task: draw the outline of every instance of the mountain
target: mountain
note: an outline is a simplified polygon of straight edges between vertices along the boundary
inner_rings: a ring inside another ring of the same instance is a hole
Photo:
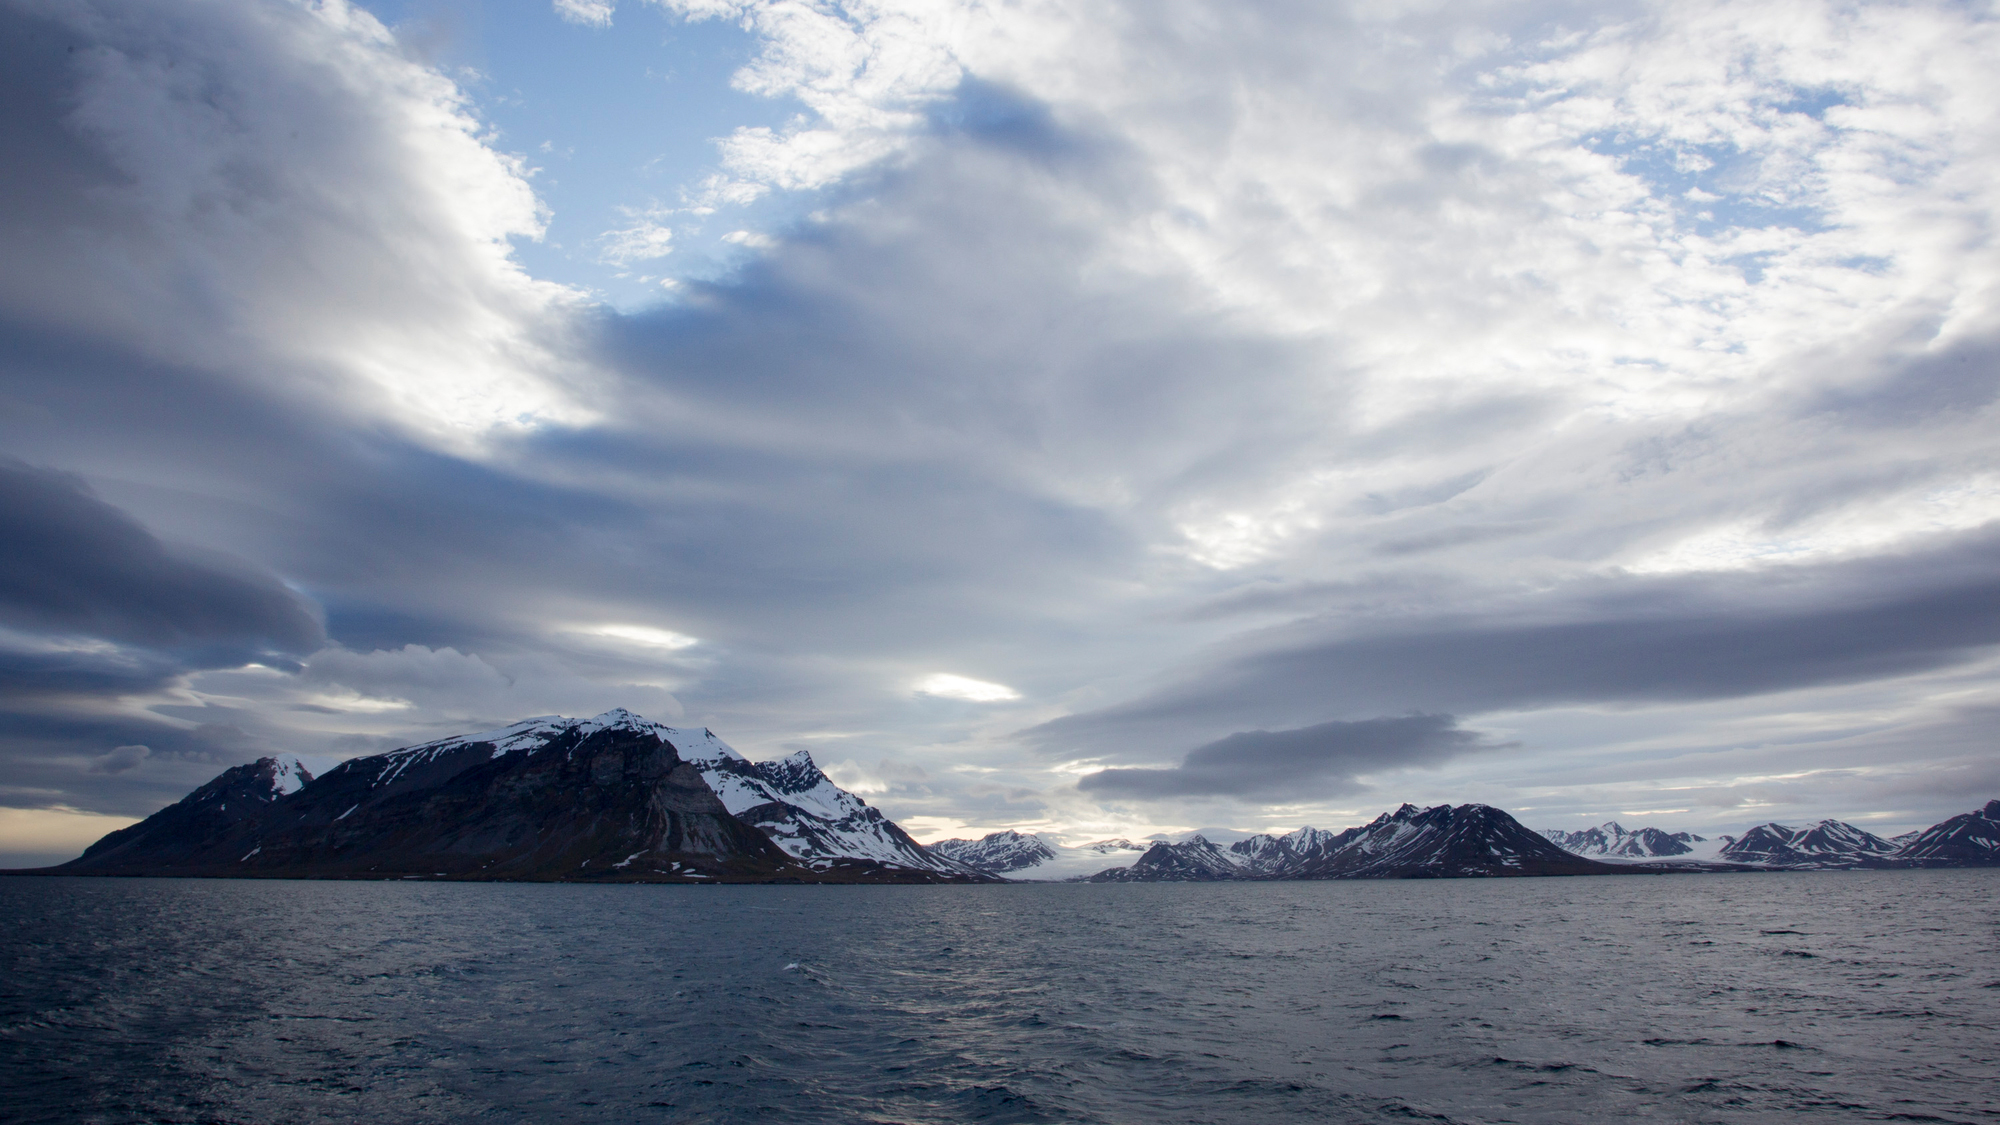
[[[990,878],[939,862],[874,810],[825,779],[807,758],[750,764],[708,732],[679,731],[617,709],[584,721],[551,716],[346,762],[317,778],[271,758],[233,769],[146,821],[105,837],[72,863],[48,870],[60,873],[296,877],[438,877],[551,881],[984,881]],[[738,816],[708,779],[713,774],[747,817]]]
[[[296,758],[265,758],[249,764],[233,767],[143,822],[107,834],[66,867],[183,866],[199,864],[204,856],[221,849],[226,852],[242,834],[263,821],[277,800],[297,792],[314,778]]]
[[[1691,855],[1695,850],[1693,844],[1706,842],[1704,838],[1687,832],[1669,833],[1649,827],[1628,831],[1614,821],[1603,825],[1579,831],[1544,830],[1543,834],[1560,848],[1577,855],[1634,858],[1649,858]]]
[[[1828,819],[1802,829],[1771,823],[1756,826],[1722,847],[1716,857],[1725,862],[1784,869],[1841,869],[1871,866],[1887,866],[1898,857],[1898,845],[1846,823]]]
[[[1439,806],[1422,810],[1407,804],[1364,825],[1336,833],[1308,828],[1280,837],[1257,835],[1231,845],[1226,852],[1198,835],[1180,844],[1157,844],[1132,865],[1091,875],[1091,882],[1206,881],[1225,879],[1314,879],[1467,877],[1609,874],[1632,869],[1602,864],[1568,853],[1500,810],[1484,805]]]
[[[950,876],[980,875],[980,871],[927,849],[879,811],[830,781],[805,750],[773,762],[750,762],[704,728],[698,733],[650,724],[681,749],[682,754],[697,766],[730,812],[765,833],[790,855],[809,864],[821,866],[849,861],[876,862],[891,870],[904,869]]]
[[[1310,827],[1304,827],[1280,837],[1262,833],[1229,845],[1232,861],[1256,873],[1274,875],[1301,868],[1306,864],[1328,857],[1345,842],[1348,836]]]
[[[1923,867],[1973,867],[2000,866],[2000,800],[1990,801],[1980,810],[1956,816],[1908,837],[1898,837],[1897,859],[1905,865]]]
[[[929,851],[976,870],[1017,880],[1063,880],[1089,875],[1145,852],[1148,848],[1124,839],[1108,839],[1074,847],[1063,845],[1057,837],[1043,834],[1030,835],[1009,830],[992,833],[978,840],[953,839],[938,841],[927,846]]]
[[[974,868],[996,874],[1002,874],[1035,867],[1059,857],[1056,848],[1039,836],[1007,830],[988,834],[978,840],[953,839],[936,842],[927,846],[930,852]]]
[[[1087,877],[1090,882],[1200,882],[1250,878],[1254,873],[1238,865],[1228,853],[1201,835],[1197,834],[1178,844],[1161,841],[1154,844],[1136,861],[1128,867],[1112,868]]]

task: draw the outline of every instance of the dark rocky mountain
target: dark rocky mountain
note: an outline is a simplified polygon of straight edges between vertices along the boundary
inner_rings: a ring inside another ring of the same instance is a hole
[[[974,881],[988,877],[842,855],[803,862],[726,807],[695,762],[686,760],[658,726],[621,711],[584,721],[538,718],[494,732],[348,761],[309,781],[271,758],[232,770],[146,821],[108,836],[72,863],[48,870],[66,874],[104,874],[356,878],[433,877],[543,881]],[[303,783],[284,791],[294,775]]]
[[[1895,857],[1906,865],[1922,867],[1975,867],[2000,866],[2000,800],[1990,801],[1980,810],[1952,817],[1903,841]]]
[[[1614,856],[1630,858],[1643,858],[1687,855],[1693,852],[1692,844],[1704,842],[1704,838],[1687,832],[1671,833],[1655,828],[1647,827],[1628,831],[1616,822],[1608,822],[1604,825],[1579,831],[1545,830],[1544,835],[1561,848],[1572,853],[1587,856]]]
[[[1302,865],[1291,878],[1385,878],[1611,874],[1624,870],[1570,854],[1499,809],[1480,804],[1442,805],[1420,811],[1407,803],[1392,814],[1383,814],[1324,856]]]
[[[1178,844],[1157,842],[1130,866],[1109,869],[1087,877],[1089,882],[1203,882],[1254,877],[1256,873],[1238,865],[1226,852],[1204,837],[1197,834]]]
[[[1827,819],[1806,828],[1794,828],[1771,822],[1752,828],[1723,847],[1716,857],[1725,862],[1785,869],[1834,869],[1895,865],[1898,845],[1843,822]]]
[[[1004,874],[1036,867],[1058,858],[1059,854],[1055,847],[1040,837],[1011,830],[989,833],[978,840],[955,839],[939,841],[928,846],[930,852],[975,869],[995,874]]]
[[[1262,834],[1232,843],[1228,849],[1234,862],[1253,871],[1263,874],[1277,874],[1302,867],[1306,864],[1329,855],[1343,844],[1343,835],[1311,827],[1305,827],[1281,836]]]
[[[1408,804],[1367,824],[1335,834],[1307,828],[1283,837],[1251,837],[1224,851],[1198,835],[1181,844],[1157,844],[1135,864],[1090,876],[1092,882],[1205,881],[1224,879],[1313,879],[1471,877],[1612,874],[1630,870],[1585,859],[1565,851],[1500,810],[1484,805],[1439,806],[1423,810]]]
[[[267,757],[249,764],[233,767],[143,822],[110,833],[90,846],[79,859],[63,866],[102,868],[197,864],[219,849],[225,853],[246,832],[269,815],[273,803],[297,791],[313,777],[297,760]]]

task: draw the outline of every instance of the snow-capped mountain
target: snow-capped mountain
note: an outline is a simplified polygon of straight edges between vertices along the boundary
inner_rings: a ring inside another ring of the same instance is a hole
[[[2000,865],[2000,800],[1990,801],[1980,810],[1952,817],[1921,832],[1897,838],[1900,845],[1897,858],[1913,866],[1935,867],[1988,866]]]
[[[397,752],[349,760],[313,779],[294,769],[302,784],[285,792],[293,779],[271,758],[226,772],[183,802],[102,841],[59,870],[64,873],[319,878],[448,878],[549,881],[805,880],[813,875],[763,834],[729,814],[694,766],[657,735],[614,722],[567,723],[533,720],[480,738],[444,740]]]
[[[1829,819],[1801,829],[1770,822],[1754,827],[1721,848],[1716,857],[1725,862],[1784,869],[1817,869],[1880,866],[1898,856],[1898,845],[1846,823]]]
[[[1696,850],[1694,845],[1706,842],[1704,838],[1687,832],[1669,833],[1656,828],[1646,827],[1628,831],[1616,822],[1608,822],[1600,826],[1573,832],[1551,829],[1542,832],[1558,846],[1574,854],[1595,857],[1648,858],[1692,855]]]
[[[1128,867],[1106,869],[1088,877],[1090,882],[1205,882],[1253,877],[1255,873],[1237,863],[1228,852],[1198,833],[1179,843],[1156,842]]]
[[[1093,874],[1144,853],[1148,847],[1123,839],[1101,840],[1079,846],[1065,846],[1058,837],[1047,834],[1025,834],[1009,830],[989,834],[979,840],[949,839],[927,845],[929,850],[973,869],[1015,880],[1045,881],[1064,880]]]
[[[495,731],[440,740],[391,754],[417,770],[433,760],[448,759],[470,744],[491,744],[493,758],[516,752],[533,753],[569,732],[585,735],[599,730],[616,729],[654,735],[673,746],[681,759],[694,765],[731,814],[762,831],[788,854],[806,863],[823,865],[842,860],[861,860],[891,867],[961,876],[971,870],[928,852],[897,825],[860,799],[831,782],[804,751],[773,762],[751,762],[706,728],[678,728],[647,720],[622,708],[583,720],[543,715]]]
[[[1004,874],[1038,866],[1058,857],[1059,842],[1045,839],[1041,836],[1007,830],[988,834],[978,840],[952,839],[938,841],[926,846],[932,853],[965,865],[994,874]]]
[[[1283,836],[1253,836],[1222,850],[1198,835],[1180,844],[1158,844],[1128,868],[1113,869],[1091,877],[1092,882],[1171,881],[1206,881],[1222,879],[1300,879],[1442,877],[1612,873],[1619,869],[1573,855],[1526,828],[1503,811],[1484,805],[1439,806],[1422,810],[1407,804],[1368,823],[1336,834],[1308,827]]]
[[[1307,863],[1330,856],[1341,844],[1343,835],[1311,827],[1304,827],[1279,837],[1263,833],[1231,844],[1228,849],[1232,862],[1259,874],[1278,874],[1303,867]]]
[[[927,852],[881,813],[835,785],[803,753],[769,764],[749,762],[707,730],[684,730],[654,723],[620,709],[580,721],[552,715],[345,762],[315,780],[298,763],[267,759],[226,772],[179,804],[100,842],[67,868],[83,873],[282,875],[381,877],[398,871],[468,878],[665,880],[718,879],[829,881],[986,881],[989,877]]]

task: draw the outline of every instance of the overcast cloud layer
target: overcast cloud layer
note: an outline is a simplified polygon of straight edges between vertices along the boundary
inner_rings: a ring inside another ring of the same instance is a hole
[[[792,123],[718,137],[715,169],[604,237],[605,261],[667,271],[659,307],[629,314],[525,271],[510,248],[545,225],[532,156],[484,126],[475,90],[343,0],[0,0],[0,512],[0,854],[52,857],[258,753],[291,750],[318,764],[537,714],[617,707],[712,728],[755,757],[801,749],[924,838],[1014,827],[1091,838],[1210,826],[1339,828],[1403,801],[1490,801],[1543,828],[1621,819],[1703,832],[1838,815],[1877,830],[1926,824],[1998,796],[2000,273],[1992,239],[2000,179],[2000,27],[1984,7],[1949,4],[1378,4],[656,0],[677,18],[739,21],[764,45],[736,87],[804,107]],[[728,236],[751,256],[726,278],[671,277],[674,238],[782,212],[805,219]],[[550,34],[620,35],[616,4],[562,0],[546,13]]]

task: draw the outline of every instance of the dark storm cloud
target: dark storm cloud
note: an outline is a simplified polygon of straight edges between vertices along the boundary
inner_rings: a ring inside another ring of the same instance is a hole
[[[1925,672],[1970,660],[2000,642],[2000,534],[1985,530],[1933,552],[1720,576],[1610,578],[1583,582],[1480,612],[1400,618],[1371,627],[1312,619],[1253,634],[1172,685],[1134,702],[1054,720],[1025,733],[1052,752],[1135,753],[1165,737],[1189,737],[1259,721],[1297,721],[1392,708],[1465,714],[1579,704],[1634,704],[1727,699]]]
[[[323,639],[319,625],[298,598],[272,577],[217,559],[194,559],[172,551],[128,515],[95,496],[79,477],[0,459],[0,522],[9,532],[0,542],[0,622],[22,633],[88,637],[181,655],[192,664],[238,663],[259,652],[299,654],[318,648]]]
[[[1329,722],[1294,730],[1238,732],[1189,752],[1177,768],[1110,768],[1081,778],[1078,788],[1100,798],[1162,799],[1188,797],[1230,797],[1299,800],[1340,795],[1360,789],[1359,776],[1384,770],[1436,765],[1481,745],[1477,733],[1460,729],[1449,715],[1415,715],[1403,717]]]

